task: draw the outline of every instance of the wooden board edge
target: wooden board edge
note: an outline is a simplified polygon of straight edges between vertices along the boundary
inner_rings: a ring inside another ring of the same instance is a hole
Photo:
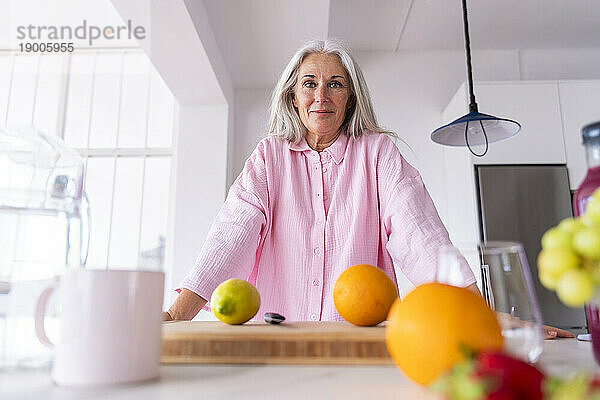
[[[202,341],[259,341],[263,342],[270,341],[276,341],[295,342],[299,341],[308,342],[324,341],[328,339],[335,339],[335,341],[353,342],[362,342],[385,343],[385,336],[375,335],[366,337],[357,335],[351,336],[337,335],[331,334],[323,335],[311,334],[307,335],[299,334],[284,335],[278,334],[252,335],[220,333],[171,333],[166,334],[162,333],[162,342],[170,342],[193,341],[201,340]]]
[[[202,357],[180,356],[161,356],[161,364],[165,365],[178,364],[229,364],[233,365],[242,364],[247,365],[251,364],[264,365],[344,365],[365,366],[369,365],[386,366],[394,366],[394,361],[390,358],[362,358],[358,359],[334,358],[326,358],[322,357],[316,358],[311,358],[289,357],[288,358],[258,357],[247,358],[243,357]]]

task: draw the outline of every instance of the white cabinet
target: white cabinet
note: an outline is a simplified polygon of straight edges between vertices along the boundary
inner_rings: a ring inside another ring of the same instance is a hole
[[[488,113],[497,117],[515,120],[521,124],[521,131],[514,137],[490,145],[488,152],[484,157],[474,160],[476,164],[566,164],[566,158],[564,149],[557,83],[545,83],[527,82],[525,83],[480,83],[475,88],[475,93],[481,113]]]
[[[598,99],[600,95],[600,81],[589,81],[565,82],[558,83],[563,121],[564,141],[571,189],[575,190],[584,179],[587,168],[584,148],[582,144],[581,133],[581,128],[589,123],[593,122],[600,121],[600,108],[598,105]]]

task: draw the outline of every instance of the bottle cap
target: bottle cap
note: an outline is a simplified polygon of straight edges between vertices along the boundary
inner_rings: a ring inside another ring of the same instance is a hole
[[[600,140],[600,121],[586,125],[582,129],[582,137],[584,145],[593,142]]]

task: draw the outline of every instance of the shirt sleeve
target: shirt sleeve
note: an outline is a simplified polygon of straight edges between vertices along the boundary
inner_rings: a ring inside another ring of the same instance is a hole
[[[382,221],[388,236],[388,242],[386,248],[392,259],[396,268],[400,268],[405,275],[415,286],[435,280],[438,263],[439,251],[442,246],[452,245],[447,231],[441,220],[433,202],[417,170],[404,159],[391,139],[387,138],[380,150],[378,160],[378,176],[380,183],[380,194]],[[460,274],[465,280],[459,285],[465,287],[476,282],[475,276],[466,262],[460,265]]]
[[[198,294],[208,301],[215,288],[224,281],[231,278],[248,279],[255,264],[261,238],[267,225],[268,193],[264,157],[264,143],[261,142],[246,162],[243,170],[231,187],[224,203],[217,215],[211,227],[193,268],[183,280],[178,290],[186,288]]]

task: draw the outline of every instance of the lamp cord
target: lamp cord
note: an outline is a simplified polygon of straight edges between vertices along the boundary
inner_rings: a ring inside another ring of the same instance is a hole
[[[481,120],[479,120],[480,125],[485,139],[485,149],[483,153],[479,154],[474,152],[469,143],[468,136],[468,131],[469,121],[466,121],[464,135],[465,133],[465,141],[467,146],[469,150],[474,156],[478,157],[482,157],[487,153],[489,146],[489,144],[487,136],[485,129]]]
[[[478,112],[478,109],[474,93],[473,87],[472,68],[469,29],[468,25],[467,8],[466,0],[462,0],[464,33],[465,39],[465,45],[467,64],[467,73],[469,90],[470,102],[469,107],[470,113],[474,113]],[[487,134],[481,120],[479,121],[485,140],[485,149],[483,153],[479,154],[474,151],[469,144],[468,133],[469,120],[465,125],[465,129],[464,133],[465,137],[465,142],[470,152],[477,157],[483,157],[488,152],[489,144]]]
[[[470,112],[478,112],[478,109],[473,89],[472,67],[471,62],[470,39],[469,33],[467,13],[467,7],[466,0],[462,0],[463,16],[464,35],[465,39],[465,45],[467,64],[467,72],[470,100],[470,104],[469,106]]]

